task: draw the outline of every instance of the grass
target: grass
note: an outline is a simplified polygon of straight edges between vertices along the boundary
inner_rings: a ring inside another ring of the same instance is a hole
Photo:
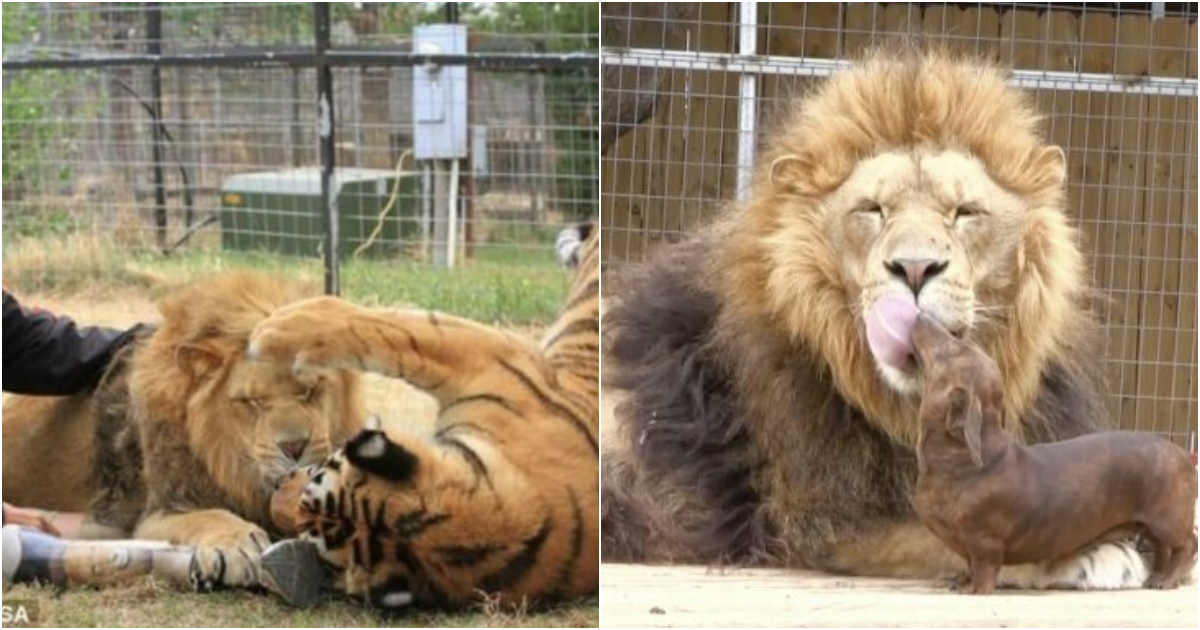
[[[367,305],[409,305],[442,311],[484,322],[506,325],[545,325],[556,315],[567,286],[568,275],[557,266],[549,244],[543,249],[498,246],[480,249],[477,256],[450,270],[419,263],[369,259],[344,261],[341,266],[340,284],[343,297]],[[68,294],[140,287],[152,293],[202,276],[232,270],[253,270],[279,274],[322,286],[324,274],[322,261],[315,258],[287,257],[265,252],[245,252],[199,249],[191,249],[166,257],[141,247],[119,245],[101,236],[77,233],[20,239],[5,245],[3,256],[5,284],[26,293]]]
[[[58,593],[47,587],[11,586],[4,589],[5,606],[31,601],[37,617],[29,627],[442,627],[597,627],[599,622],[598,599],[594,597],[577,603],[532,610],[521,607],[507,607],[485,600],[467,611],[454,613],[423,611],[401,616],[386,617],[340,597],[333,597],[310,610],[296,610],[270,596],[239,591],[226,591],[199,595],[180,591],[148,578],[128,586]]]

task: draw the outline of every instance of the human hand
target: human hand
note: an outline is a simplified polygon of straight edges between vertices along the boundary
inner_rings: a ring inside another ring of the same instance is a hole
[[[56,536],[61,536],[61,532],[53,525],[47,512],[38,509],[22,508],[3,503],[3,521],[4,525],[13,524],[28,527]]]

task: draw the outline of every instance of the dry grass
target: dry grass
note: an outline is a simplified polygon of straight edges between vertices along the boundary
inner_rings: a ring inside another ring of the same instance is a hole
[[[449,270],[407,260],[345,260],[341,266],[341,295],[364,305],[413,306],[434,309],[480,321],[505,325],[546,325],[558,312],[569,277],[556,264],[549,243],[543,249],[523,247],[511,249],[495,246]],[[224,271],[245,270],[278,274],[320,290],[324,273],[322,259],[311,257],[282,256],[266,252],[245,252],[195,247],[166,257],[145,246],[127,245],[103,235],[78,232],[69,234],[17,239],[4,243],[3,264],[5,285],[19,293],[70,295],[107,290],[145,290],[156,296],[176,285]]]
[[[23,239],[5,245],[4,254],[3,277],[5,285],[19,291],[34,292],[52,291],[65,294],[77,293],[96,287],[120,287],[128,289],[146,289],[162,283],[161,277],[138,268],[130,263],[130,252],[99,236],[82,233],[75,233],[49,239]]]

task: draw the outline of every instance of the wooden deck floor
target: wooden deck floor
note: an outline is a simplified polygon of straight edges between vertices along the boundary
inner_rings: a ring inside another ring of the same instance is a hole
[[[1194,584],[1172,591],[1141,590],[1113,592],[1036,591],[1002,591],[990,596],[957,595],[931,582],[834,576],[810,572],[757,569],[720,572],[692,566],[601,565],[601,623],[603,627],[810,626],[914,627],[981,626],[1033,627],[1088,626],[1198,627],[1197,588]]]

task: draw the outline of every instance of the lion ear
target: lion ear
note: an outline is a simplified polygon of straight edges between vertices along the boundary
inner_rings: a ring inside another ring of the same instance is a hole
[[[798,154],[787,154],[775,158],[771,163],[769,173],[771,184],[776,187],[785,189],[803,196],[817,196],[821,192],[813,185],[815,173],[815,166],[811,158]]]
[[[1032,159],[1031,169],[1039,175],[1039,182],[1042,188],[1060,187],[1066,182],[1067,169],[1065,153],[1062,148],[1056,145],[1051,145],[1038,148]]]
[[[182,343],[175,347],[175,361],[178,368],[193,379],[204,377],[221,367],[224,362],[222,354],[215,349],[198,343]]]
[[[360,432],[345,445],[345,453],[351,464],[363,471],[397,483],[408,482],[415,474],[418,462],[416,456],[402,446],[394,442],[383,432],[377,429],[366,428]]]

